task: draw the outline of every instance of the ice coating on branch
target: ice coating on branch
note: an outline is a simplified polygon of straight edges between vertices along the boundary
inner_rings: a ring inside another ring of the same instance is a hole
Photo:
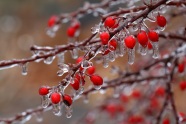
[[[47,64],[51,64],[55,58],[55,56],[49,56],[51,57],[46,57],[48,58],[44,59],[44,63]]]
[[[65,64],[61,64],[57,66],[61,69],[57,72],[58,77],[59,76],[62,76],[63,74],[68,72],[69,70],[69,65]]]

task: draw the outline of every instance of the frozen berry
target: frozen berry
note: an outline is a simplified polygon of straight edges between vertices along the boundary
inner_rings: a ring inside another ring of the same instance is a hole
[[[157,24],[161,27],[164,27],[165,26],[167,22],[165,17],[161,15],[158,15],[156,19]]]
[[[104,32],[100,33],[100,38],[103,45],[107,45],[110,38],[110,34],[107,32]]]
[[[55,92],[51,94],[50,99],[51,97],[51,102],[54,104],[58,104],[61,100],[61,95],[62,94]]]
[[[139,32],[137,36],[138,42],[139,42],[141,46],[146,47],[148,43],[148,37],[146,32],[144,31],[140,31],[142,32]]]
[[[149,39],[153,42],[158,42],[159,38],[159,34],[158,33],[154,31],[150,31],[148,34]]]
[[[73,101],[72,102],[72,97],[66,94],[63,96],[63,103],[64,101],[65,105],[70,106],[71,105]]]
[[[39,94],[43,96],[48,94],[49,93],[49,89],[45,86],[43,86],[39,88]]]
[[[92,75],[91,74],[90,79],[94,85],[99,86],[103,84],[103,80],[102,77],[101,77],[98,75]]]
[[[136,43],[136,41],[133,35],[129,35],[131,36],[127,36],[124,41],[127,48],[133,49]]]
[[[112,28],[115,24],[116,22],[114,18],[112,17],[107,17],[104,23],[105,27],[107,27]]]
[[[91,75],[95,73],[95,68],[96,67],[92,66],[88,68],[87,71],[88,74]]]

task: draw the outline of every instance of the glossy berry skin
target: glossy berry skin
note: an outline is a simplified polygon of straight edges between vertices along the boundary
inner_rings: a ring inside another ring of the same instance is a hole
[[[49,20],[48,21],[48,27],[50,27],[54,26],[57,20],[57,16],[51,16]]]
[[[39,94],[43,96],[48,94],[49,93],[49,89],[47,87],[43,86],[39,88]]]
[[[164,16],[160,15],[158,15],[156,19],[156,23],[157,21],[158,26],[163,27],[167,24],[166,18]]]
[[[92,66],[88,68],[87,71],[88,74],[91,75],[95,73],[95,68],[96,67]]]
[[[74,81],[75,82],[71,83],[71,87],[72,86],[74,90],[78,90],[79,88],[79,86],[80,84],[78,79],[74,79]]]
[[[72,103],[72,97],[66,94],[63,96],[63,102],[66,104],[64,105],[70,106]]]
[[[58,104],[61,100],[61,94],[56,92],[55,92],[51,94],[50,98],[52,103],[54,104]]]
[[[74,27],[69,27],[67,30],[67,36],[70,37],[74,37],[76,30]]]
[[[153,42],[158,42],[159,38],[159,34],[154,31],[150,31],[148,34],[149,39]]]
[[[133,49],[136,43],[136,41],[133,35],[129,35],[131,36],[127,36],[124,41],[127,48]]]
[[[162,124],[170,124],[170,120],[167,118],[165,118],[162,122]]]
[[[179,86],[182,91],[186,90],[186,82],[185,81],[181,81],[183,82],[180,82]]]
[[[146,47],[148,43],[148,37],[146,32],[144,31],[140,31],[142,32],[139,32],[137,36],[138,42],[139,42],[141,46]]]
[[[102,77],[101,77],[98,75],[92,75],[91,74],[90,79],[95,86],[99,86],[103,84],[103,80]]]
[[[107,45],[110,38],[110,34],[107,32],[104,32],[100,33],[100,38],[103,45]]]
[[[116,50],[117,46],[117,41],[114,39],[112,39],[109,43],[109,45],[108,46],[111,51],[112,51]]]
[[[179,65],[178,63],[178,71],[179,73],[183,73],[184,71],[185,64],[184,63],[180,63]]]
[[[112,17],[107,17],[104,23],[105,27],[107,27],[112,28],[115,24],[116,22],[114,18]]]

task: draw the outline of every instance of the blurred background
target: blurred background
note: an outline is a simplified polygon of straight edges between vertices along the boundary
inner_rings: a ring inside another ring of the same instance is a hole
[[[29,50],[32,45],[49,46],[53,46],[61,44],[65,44],[67,40],[66,33],[66,29],[68,24],[62,26],[57,33],[55,38],[50,38],[46,33],[47,22],[51,15],[58,15],[61,13],[69,12],[73,11],[82,6],[85,1],[86,0],[21,0],[0,0],[0,60],[7,60],[17,58],[26,58],[31,56],[32,54]],[[10,117],[25,110],[29,108],[33,108],[41,104],[40,102],[40,98],[38,94],[38,88],[43,85],[48,85],[50,86],[57,85],[62,78],[57,76],[56,73],[58,69],[56,59],[51,65],[47,65],[42,62],[38,63],[32,63],[28,65],[28,75],[24,76],[21,75],[21,68],[17,67],[10,69],[0,71],[0,117]],[[72,123],[82,118],[86,112],[97,105],[101,104],[106,97],[112,95],[112,90],[105,95],[97,95],[95,94],[90,96],[88,105],[84,103],[82,98],[76,101],[73,106],[73,115],[71,119],[67,119],[64,115],[61,117],[57,117],[53,115],[52,111],[47,112],[43,114],[43,120],[40,124],[49,124],[56,123],[54,124],[65,123]],[[90,29],[94,24],[94,23],[98,22],[99,18],[96,19],[91,16],[87,16],[81,19],[82,25],[80,39],[82,39],[91,34]],[[179,95],[179,90],[176,94],[177,102],[178,109],[186,112],[186,108],[182,101],[186,98],[184,94]],[[116,64],[120,65],[120,68],[125,68],[123,65],[127,63],[127,56],[115,62],[110,64]],[[103,75],[110,76],[108,69],[104,69],[101,64],[101,68],[96,72]],[[181,21],[182,17],[173,20],[172,24],[176,23],[179,25],[170,27],[170,30],[176,27],[180,27],[182,23]],[[74,62],[68,52],[65,61],[68,62]],[[32,124],[36,123],[34,116],[27,124]],[[101,0],[90,0],[90,2],[98,2]],[[175,86],[175,91],[177,88]],[[114,78],[114,76],[110,77]]]

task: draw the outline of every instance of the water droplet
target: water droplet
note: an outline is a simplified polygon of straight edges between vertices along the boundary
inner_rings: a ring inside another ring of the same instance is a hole
[[[44,95],[46,96],[42,96],[41,99],[41,103],[43,108],[47,108],[49,104],[49,100],[48,95]]]
[[[135,49],[134,48],[132,49],[128,48],[128,62],[131,66],[134,62],[135,56]]]
[[[76,49],[78,48],[74,49],[70,51],[71,53],[71,55],[73,59],[77,59],[78,57],[78,49]]]
[[[20,65],[22,69],[22,75],[27,75],[27,63]]]
[[[63,115],[61,113],[61,107],[60,102],[59,104],[55,104],[51,105],[53,106],[53,111],[54,115],[59,116]]]
[[[159,56],[159,47],[158,42],[152,42],[153,50],[153,56],[151,56],[155,59],[157,59]]]
[[[52,57],[49,57],[45,59],[44,58],[44,63],[47,64],[51,64],[55,58],[55,56],[50,56]]]
[[[101,89],[101,85],[94,85],[94,89],[99,90]]]
[[[103,56],[103,67],[106,68],[109,66],[109,62],[108,64],[109,60],[109,56],[108,55],[109,54]]]
[[[70,106],[66,106],[65,104],[66,112],[66,116],[67,118],[71,118],[72,116],[72,107]]]

